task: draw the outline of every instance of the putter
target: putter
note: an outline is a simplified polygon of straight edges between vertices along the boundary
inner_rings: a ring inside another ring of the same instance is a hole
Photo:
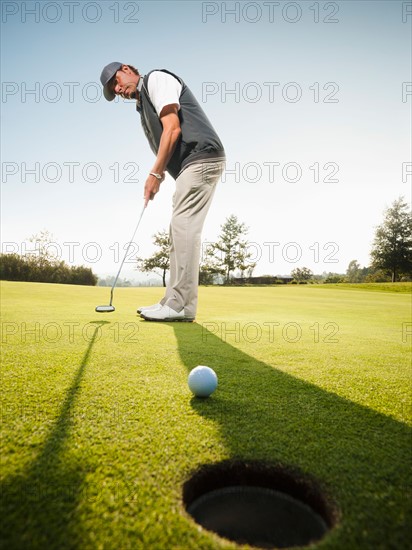
[[[146,207],[146,205],[144,205],[132,237],[127,247],[126,252],[122,261],[119,269],[111,289],[110,297],[110,301],[109,305],[105,305],[97,306],[95,309],[96,312],[100,312],[102,313],[115,311],[115,307],[112,305],[113,297],[113,293],[119,276],[123,265],[126,259],[130,246],[132,243],[138,229]]]

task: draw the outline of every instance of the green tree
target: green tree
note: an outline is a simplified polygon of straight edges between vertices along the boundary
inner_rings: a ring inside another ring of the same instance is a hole
[[[388,271],[384,271],[379,269],[375,270],[374,270],[370,268],[366,276],[365,277],[364,282],[389,282],[391,281],[391,277]]]
[[[224,271],[225,279],[225,283],[229,285],[231,273],[238,269],[243,273],[247,267],[251,267],[251,263],[247,264],[248,258],[250,255],[247,250],[248,246],[248,242],[243,237],[247,235],[248,229],[244,223],[238,221],[237,217],[232,213],[221,226],[221,232],[213,248],[215,254],[219,252],[220,265]]]
[[[306,282],[312,279],[313,277],[313,273],[309,268],[303,267],[301,268],[296,268],[292,270],[291,275],[295,281],[299,282],[298,283],[302,282]]]
[[[35,253],[26,253],[26,257],[39,266],[54,265],[58,263],[59,259],[56,253],[56,248],[52,245],[56,245],[55,239],[52,233],[45,229],[31,236],[28,240],[34,244]]]
[[[363,272],[358,261],[356,260],[352,260],[349,264],[346,273],[346,281],[350,283],[356,283],[360,282],[364,279]]]
[[[90,285],[96,285],[97,281],[97,276],[93,273],[91,269],[83,266],[69,266],[63,261],[55,261],[51,263],[42,258],[36,257],[30,255],[22,256],[15,254],[0,254],[0,279],[16,281],[46,282],[51,283],[69,284]]]
[[[202,254],[199,269],[199,283],[205,285],[214,284],[219,276],[223,276],[225,274],[225,270],[222,266],[219,259],[215,254],[215,245],[212,243],[206,243],[202,248]]]
[[[344,275],[342,274],[330,272],[326,274],[325,273],[324,283],[340,283],[344,282]]]
[[[163,230],[153,235],[153,243],[158,248],[151,257],[144,259],[140,257],[136,258],[137,264],[137,269],[143,272],[152,272],[162,277],[163,285],[166,288],[166,274],[170,267],[170,261],[169,257],[170,249],[170,240],[168,232]]]
[[[245,242],[244,245],[240,245],[235,255],[236,267],[240,272],[241,279],[245,278],[245,272],[246,274],[246,278],[252,277],[254,269],[256,266],[256,262],[252,262],[251,259],[253,255],[249,247],[247,242]]]
[[[377,227],[375,237],[370,255],[372,260],[372,267],[390,273],[392,282],[399,280],[399,276],[403,274],[409,274],[412,269],[412,216],[407,204],[401,196],[390,207],[385,210],[383,223]]]

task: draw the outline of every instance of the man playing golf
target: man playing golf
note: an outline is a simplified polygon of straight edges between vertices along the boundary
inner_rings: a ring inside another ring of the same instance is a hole
[[[201,237],[202,228],[214,194],[216,184],[223,172],[225,164],[225,153],[222,143],[195,97],[180,77],[166,70],[154,70],[142,77],[134,67],[114,61],[103,68],[100,78],[105,98],[111,102],[116,95],[136,101],[136,108],[140,115],[143,129],[156,158],[152,169],[146,179],[144,191],[145,206],[158,193],[166,171],[175,179],[176,189],[173,199],[173,211],[170,227],[170,278],[164,298],[157,304],[137,309],[146,321],[193,321],[196,315]]]

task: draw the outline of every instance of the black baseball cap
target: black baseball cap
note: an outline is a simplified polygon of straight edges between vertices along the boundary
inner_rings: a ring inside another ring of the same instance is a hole
[[[111,80],[118,70],[122,68],[123,64],[119,62],[112,62],[105,66],[102,71],[100,78],[101,83],[103,86],[103,93],[106,100],[111,101],[115,98],[116,94],[108,86],[109,81]]]

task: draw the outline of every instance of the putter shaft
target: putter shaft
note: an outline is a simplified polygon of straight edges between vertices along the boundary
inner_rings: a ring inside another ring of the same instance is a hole
[[[122,268],[127,256],[130,247],[135,237],[136,233],[138,229],[146,207],[146,205],[144,205],[140,215],[136,226],[130,241],[129,242],[127,248],[115,279],[111,288],[110,297],[110,301],[109,306],[97,306],[96,309],[97,312],[105,312],[114,311],[114,308],[112,305],[114,289],[116,285],[118,279]],[[113,309],[105,309],[107,308],[113,308]]]

